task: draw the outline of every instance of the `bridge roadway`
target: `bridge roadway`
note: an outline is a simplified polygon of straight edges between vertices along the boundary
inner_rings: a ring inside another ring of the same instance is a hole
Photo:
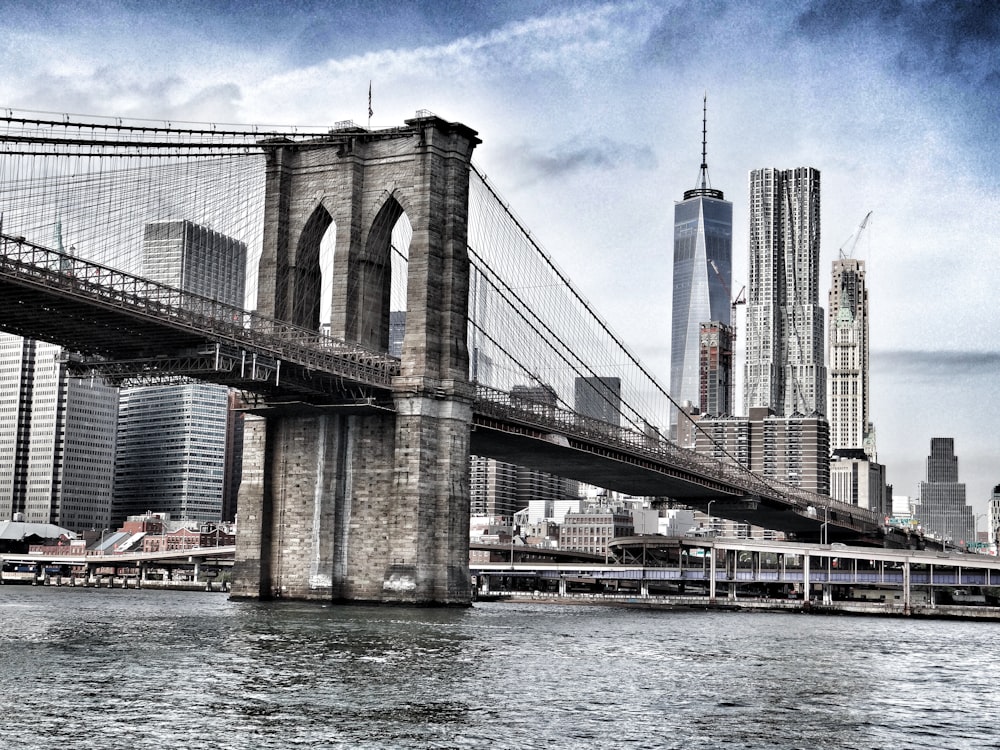
[[[113,383],[163,382],[163,378],[193,378],[220,383],[263,397],[260,412],[276,409],[392,410],[391,387],[400,365],[395,358],[157,283],[8,235],[0,235],[0,330],[58,344],[74,352],[68,364],[79,374],[97,370]],[[771,480],[764,480],[740,468],[678,447],[660,436],[617,427],[565,410],[512,397],[503,392],[479,386],[474,395],[471,452],[634,495],[671,498],[693,508],[712,511],[712,515],[780,531],[802,540],[855,541],[878,545],[910,546],[915,542],[883,526],[877,514]]]
[[[539,548],[477,545],[480,557],[489,552],[489,562],[475,561],[469,565],[479,596],[527,594],[560,598],[595,595],[611,595],[640,601],[660,599],[674,603],[733,601],[743,597],[761,600],[800,600],[796,607],[812,600],[828,605],[840,601],[859,603],[855,611],[865,611],[864,602],[893,605],[905,612],[921,604],[932,607],[940,603],[989,607],[991,617],[1000,619],[1000,558],[995,556],[923,550],[880,549],[832,544],[823,545],[739,539],[706,539],[648,536],[614,540],[606,562],[556,561]]]

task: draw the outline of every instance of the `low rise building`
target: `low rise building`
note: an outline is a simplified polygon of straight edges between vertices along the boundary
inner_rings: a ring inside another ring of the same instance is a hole
[[[610,541],[618,537],[634,536],[634,527],[631,513],[625,510],[606,508],[590,508],[580,513],[567,513],[560,528],[559,545],[561,550],[575,550],[600,555],[607,554],[607,546]]]

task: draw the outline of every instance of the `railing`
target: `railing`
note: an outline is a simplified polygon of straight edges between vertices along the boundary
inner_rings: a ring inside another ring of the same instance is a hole
[[[40,286],[142,317],[148,317],[176,329],[187,330],[238,348],[250,348],[280,360],[385,389],[400,371],[398,359],[297,326],[44,247],[21,238],[0,234],[0,274],[30,285]],[[772,498],[794,507],[800,513],[813,516],[820,510],[837,512],[836,525],[861,529],[880,524],[875,513],[774,480],[764,480],[740,466],[685,449],[667,440],[654,428],[643,431],[621,427],[565,409],[480,385],[477,389],[475,408],[479,413],[623,451],[690,472],[696,476],[722,484],[749,496]]]
[[[828,519],[840,527],[847,526],[860,531],[879,525],[880,517],[873,511],[861,508],[775,480],[764,480],[743,467],[716,459],[676,445],[654,430],[644,432],[622,427],[555,406],[477,384],[474,410],[483,415],[620,450],[677,468],[708,480],[726,485],[748,496],[771,498],[792,506],[802,514],[820,519],[818,512],[826,510]],[[829,510],[838,513],[834,519],[829,518]]]
[[[263,315],[139,277],[71,255],[46,248],[16,237],[0,234],[0,275],[121,310],[133,315],[152,318],[174,328],[191,331],[237,347],[249,347],[279,359],[367,384],[388,388],[392,377],[399,374],[399,361],[395,358]]]

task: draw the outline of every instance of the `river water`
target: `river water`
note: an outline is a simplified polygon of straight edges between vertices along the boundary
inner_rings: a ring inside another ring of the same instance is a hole
[[[374,608],[229,601],[225,594],[7,586],[0,587],[0,749],[102,748],[233,749],[340,748],[685,748],[976,748],[1000,746],[1000,693],[994,686],[1000,661],[1000,625],[993,623],[721,612],[652,612],[593,606],[481,603],[469,609]]]

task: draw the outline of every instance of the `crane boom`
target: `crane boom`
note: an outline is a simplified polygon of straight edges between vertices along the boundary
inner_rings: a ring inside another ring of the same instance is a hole
[[[746,288],[745,284],[735,298],[732,295],[731,290],[723,278],[714,260],[709,260],[709,264],[722,285],[727,295],[731,300],[731,319],[730,324],[733,331],[733,338],[735,341],[736,335],[736,309],[738,305],[746,303],[746,298],[744,293]]]
[[[852,258],[854,251],[863,231],[867,225],[872,214],[870,210],[865,216],[855,232],[846,240],[839,250],[839,257],[843,259],[848,258]],[[845,253],[845,248],[850,245],[849,249]]]

